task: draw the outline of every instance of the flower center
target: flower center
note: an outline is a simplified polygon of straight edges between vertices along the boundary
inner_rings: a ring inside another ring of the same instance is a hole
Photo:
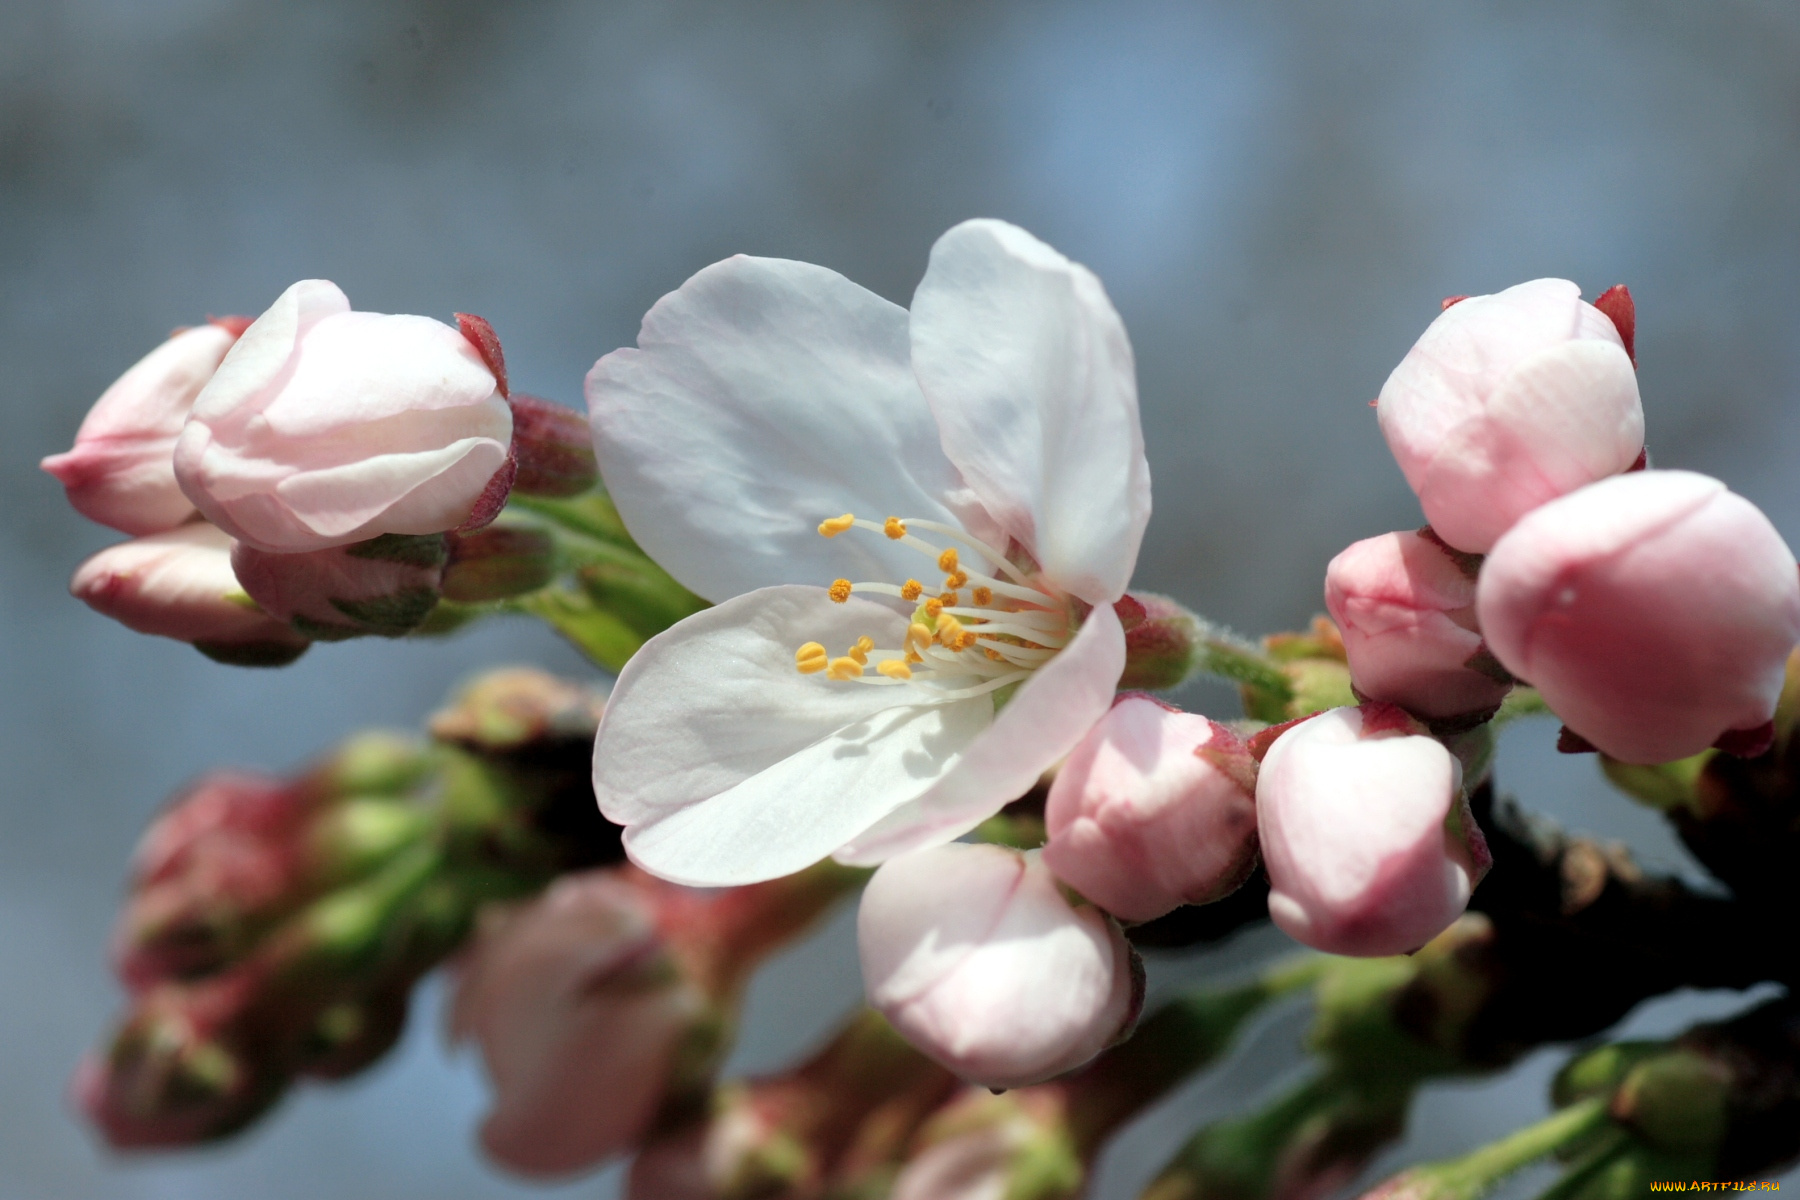
[[[942,591],[927,597],[924,583],[910,578],[903,583],[835,581],[828,590],[831,599],[842,604],[853,594],[878,595],[914,605],[901,647],[881,648],[867,635],[834,658],[820,642],[808,642],[796,651],[796,668],[803,674],[823,673],[827,679],[881,686],[924,684],[922,703],[944,703],[989,693],[1021,682],[1063,648],[1073,635],[1070,607],[1065,599],[1045,589],[995,549],[955,527],[928,520],[890,517],[880,524],[848,513],[821,522],[818,533],[829,539],[854,528],[878,532],[929,559],[943,575]],[[956,539],[991,566],[993,575],[963,564],[958,548],[933,545],[911,531],[914,527]]]

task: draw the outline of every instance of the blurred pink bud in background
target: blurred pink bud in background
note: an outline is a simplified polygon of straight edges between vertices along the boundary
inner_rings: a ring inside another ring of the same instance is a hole
[[[1135,922],[1151,920],[1183,904],[1210,902],[1232,892],[1254,868],[1256,857],[1254,760],[1233,732],[1203,716],[1178,711],[1143,696],[1122,698],[1077,746],[1057,774],[1046,803],[1049,838],[1042,859],[1059,878],[1116,917]]]
[[[231,537],[208,524],[194,523],[163,533],[137,538],[102,550],[78,566],[70,585],[72,595],[135,631],[190,642],[210,656],[246,665],[278,665],[296,659],[309,644],[306,639],[256,607],[243,592],[230,566]]]
[[[1477,609],[1492,652],[1511,672],[1536,686],[1552,710],[1578,735],[1613,758],[1630,763],[1656,763],[1694,755],[1731,730],[1753,730],[1770,720],[1783,682],[1786,659],[1800,637],[1800,580],[1792,551],[1760,510],[1710,477],[1682,471],[1643,471],[1598,483],[1536,510],[1501,539],[1482,567]]]
[[[387,535],[370,541],[316,551],[290,554],[268,553],[240,543],[232,550],[231,565],[242,588],[264,611],[314,640],[335,640],[367,634],[399,636],[416,627],[435,607],[448,553],[442,536]]]
[[[352,312],[344,293],[326,280],[304,280],[292,286],[248,328],[199,397],[175,449],[175,470],[183,490],[207,518],[251,546],[274,552],[310,551],[369,539],[384,533],[433,534],[493,516],[511,480],[512,417],[499,381],[479,348],[457,329],[426,317]]]
[[[1085,1063],[1118,1038],[1135,1019],[1142,997],[1136,960],[1115,923],[1093,906],[1075,907],[1066,899],[1038,851],[1023,852],[995,845],[952,843],[897,856],[883,864],[864,890],[857,922],[866,997],[911,1044],[963,1078],[992,1087],[1015,1087],[1047,1079]]]
[[[1327,567],[1325,603],[1341,634],[1355,688],[1363,698],[1394,703],[1423,718],[1447,718],[1489,711],[1501,703],[1513,684],[1485,651],[1476,621],[1474,564],[1463,565],[1471,557],[1448,549],[1434,537],[1412,532],[1396,532],[1356,542],[1336,556]]]
[[[1377,404],[1382,432],[1435,532],[1456,549],[1484,554],[1509,527],[1532,509],[1584,485],[1630,468],[1644,448],[1644,423],[1633,363],[1611,318],[1582,299],[1575,283],[1541,278],[1492,295],[1463,298],[1437,318],[1386,381]]]
[[[1276,738],[1263,759],[1257,783],[1257,810],[1264,861],[1271,884],[1270,913],[1276,924],[1297,941],[1330,953],[1363,957],[1415,951],[1463,913],[1473,888],[1489,862],[1485,842],[1463,803],[1461,765],[1440,742],[1418,733],[1418,726],[1392,705],[1332,709],[1301,721]]]
[[[131,368],[104,392],[81,424],[72,450],[45,458],[40,465],[64,485],[71,505],[90,519],[134,536],[168,531],[191,517],[195,509],[177,484],[173,464],[174,446],[195,400],[247,323],[244,318],[226,318],[179,331]]]
[[[647,1131],[665,1096],[684,1038],[710,1014],[709,1002],[670,960],[649,892],[634,886],[620,871],[598,871],[563,877],[537,900],[485,920],[464,960],[452,1016],[453,1035],[477,1041],[491,1080],[495,1104],[480,1130],[482,1145],[496,1160],[524,1174],[549,1176],[577,1171],[631,1149]]]

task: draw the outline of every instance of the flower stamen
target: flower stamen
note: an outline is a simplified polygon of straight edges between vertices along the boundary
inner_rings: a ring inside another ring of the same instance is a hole
[[[845,513],[840,516],[822,521],[818,527],[818,533],[823,537],[832,538],[854,526],[858,522],[852,513]]]
[[[840,578],[832,583],[828,591],[829,598],[836,603],[846,603],[851,594],[854,586],[850,580]]]
[[[884,522],[883,531],[888,538],[895,540],[899,540],[905,537],[907,532],[906,524],[900,518],[891,516]]]
[[[904,681],[912,678],[913,674],[912,670],[904,661],[896,659],[888,659],[877,664],[876,669],[882,675],[888,678]]]
[[[828,657],[824,646],[817,642],[808,642],[797,649],[795,657],[797,670],[803,674],[813,674],[826,669],[828,665]]]

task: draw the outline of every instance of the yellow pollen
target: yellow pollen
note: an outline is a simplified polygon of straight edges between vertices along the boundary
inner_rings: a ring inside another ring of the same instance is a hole
[[[959,652],[974,647],[977,643],[977,637],[974,633],[965,631],[958,636],[952,649]]]
[[[837,579],[828,590],[829,599],[837,603],[845,603],[851,594],[852,590],[852,583],[846,579]]]
[[[993,649],[989,648],[984,648],[984,653],[990,660],[997,661],[1001,661],[1003,657],[1000,653]]]
[[[934,618],[939,616],[944,605],[941,600],[933,598],[926,601],[924,606],[928,615]]]
[[[822,537],[831,538],[853,527],[855,519],[853,514],[845,513],[838,517],[828,519],[819,523],[818,532]]]
[[[943,593],[937,598],[941,604],[949,606],[958,606],[960,598],[956,591],[952,590]]]
[[[845,656],[831,660],[827,669],[828,678],[834,680],[848,680],[860,678],[863,673],[864,664],[849,656]]]
[[[877,671],[882,675],[889,678],[901,680],[909,680],[912,676],[912,671],[903,661],[890,659],[877,664]]]
[[[947,615],[939,617],[937,632],[937,638],[942,645],[949,649],[957,649],[959,641],[964,632],[963,627],[956,618]]]
[[[958,571],[958,551],[952,547],[943,551],[938,558],[938,567],[942,572],[951,573]]]
[[[989,587],[977,586],[972,593],[972,598],[975,605],[980,606],[989,606],[993,600],[993,592]]]
[[[917,601],[923,590],[923,585],[915,579],[908,579],[901,587],[901,598],[908,602]]]
[[[804,674],[811,674],[826,669],[828,662],[827,652],[821,644],[816,642],[808,642],[798,649],[795,656],[797,669]]]
[[[904,537],[907,531],[905,523],[897,517],[889,516],[884,523],[883,530],[887,537],[894,540],[898,540]]]
[[[933,640],[933,633],[930,627],[922,623],[916,622],[910,624],[904,639],[904,646],[910,655],[918,649],[929,646]]]
[[[846,652],[846,656],[863,665],[867,664],[868,654],[874,647],[873,639],[863,636]]]
[[[968,584],[968,577],[966,573],[959,570],[946,577],[944,585],[947,589],[958,589]]]

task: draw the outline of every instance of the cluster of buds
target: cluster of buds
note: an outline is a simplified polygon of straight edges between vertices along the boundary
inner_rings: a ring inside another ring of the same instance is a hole
[[[179,332],[109,387],[82,423],[72,450],[43,460],[80,513],[132,536],[81,563],[70,586],[77,598],[135,630],[189,642],[211,657],[238,665],[282,665],[315,642],[453,627],[478,607],[540,594],[560,572],[610,566],[652,602],[691,612],[693,600],[646,561],[622,534],[612,538],[585,420],[567,408],[510,390],[501,345],[486,320],[459,313],[455,327],[425,317],[352,311],[343,293],[329,281],[307,280],[290,287],[260,318],[225,318]],[[565,633],[592,642],[594,598],[575,586],[562,599]],[[615,551],[597,554],[555,509],[573,502],[575,523]],[[510,499],[550,506],[550,518],[506,508]],[[634,648],[629,630],[614,634],[613,658]]]
[[[227,1135],[263,1113],[299,1077],[337,1078],[363,1069],[398,1038],[415,980],[463,943],[481,904],[537,891],[563,870],[619,858],[618,834],[594,814],[584,775],[600,701],[584,690],[534,672],[509,671],[480,680],[433,723],[438,736],[429,743],[382,733],[359,736],[314,768],[291,780],[219,772],[177,797],[144,835],[114,946],[115,967],[130,996],[130,1007],[108,1044],[79,1067],[76,1100],[111,1144],[121,1148],[186,1145]]]

